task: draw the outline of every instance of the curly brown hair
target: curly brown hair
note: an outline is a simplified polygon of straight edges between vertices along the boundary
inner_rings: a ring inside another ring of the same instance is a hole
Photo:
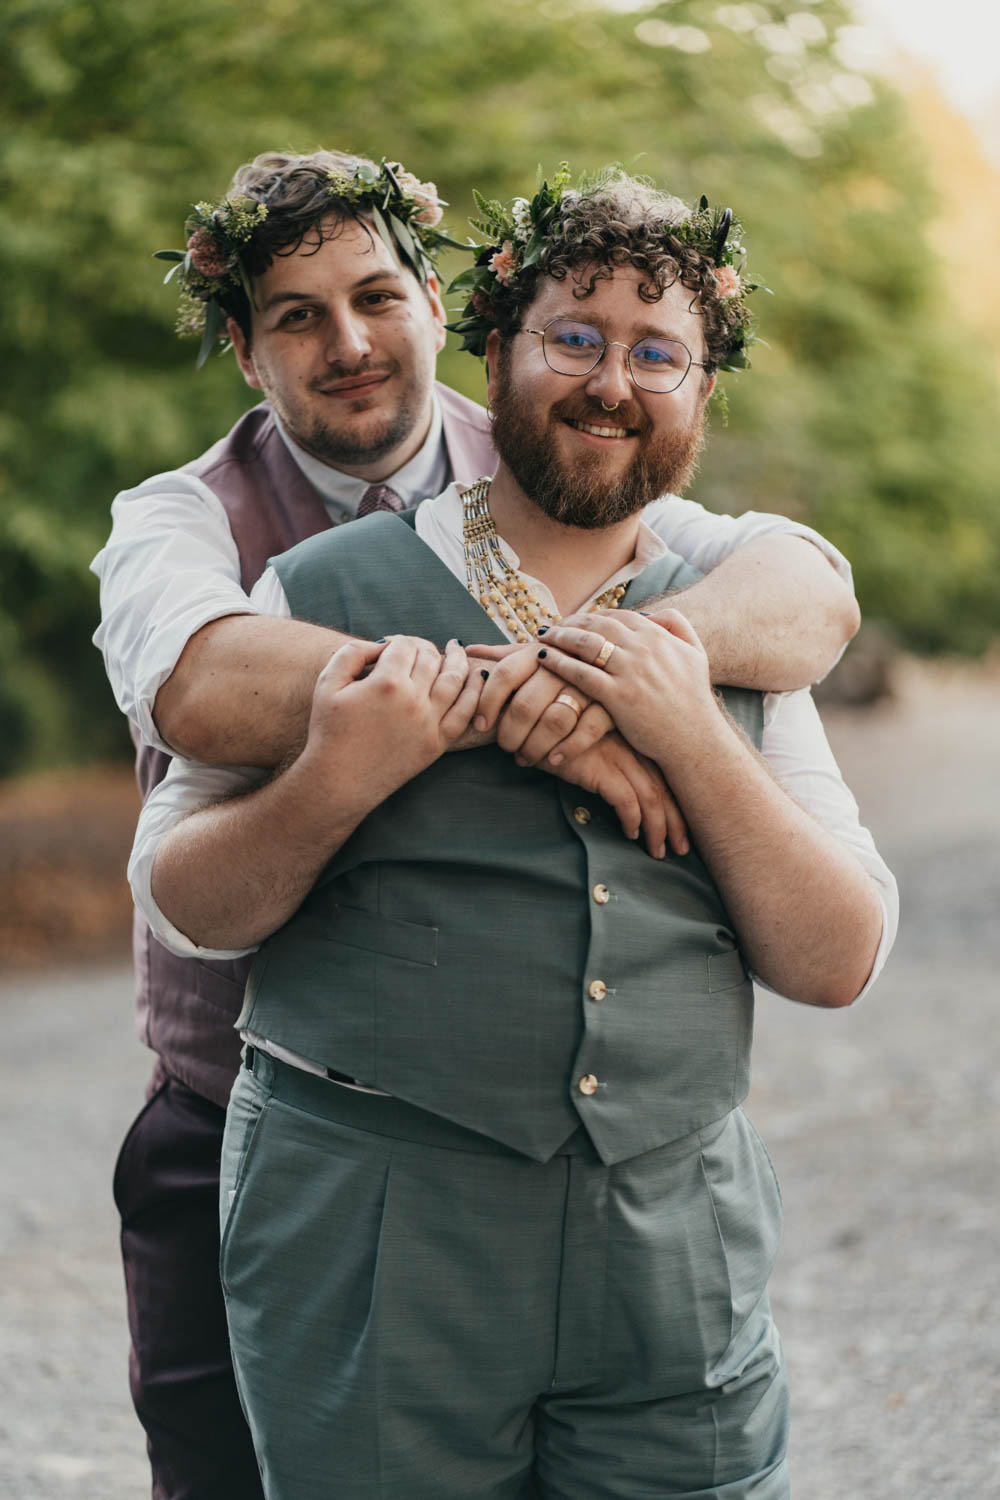
[[[611,278],[617,268],[629,266],[643,274],[637,288],[641,300],[656,303],[667,289],[678,282],[692,293],[691,308],[702,315],[706,350],[706,378],[743,340],[746,309],[720,296],[714,268],[708,259],[670,232],[690,217],[691,211],[682,200],[622,173],[589,191],[564,193],[556,219],[546,231],[544,246],[537,260],[491,292],[489,314],[505,343],[519,330],[524,313],[534,299],[540,277],[547,276],[560,281],[573,276],[573,296],[581,301],[592,293],[597,282]],[[484,265],[496,249],[490,248],[480,260]]]

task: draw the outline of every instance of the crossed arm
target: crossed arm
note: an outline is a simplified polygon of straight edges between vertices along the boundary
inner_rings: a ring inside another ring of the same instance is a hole
[[[305,742],[315,681],[345,637],[319,626],[256,615],[232,615],[210,622],[193,636],[155,698],[155,720],[162,738],[182,755],[211,764],[277,765],[299,751]],[[778,691],[806,685],[826,673],[859,624],[858,608],[851,592],[816,546],[799,537],[772,533],[740,547],[695,585],[647,608],[652,612],[676,605],[703,639],[713,682]],[[536,741],[529,759],[537,763],[541,741]],[[546,754],[559,741],[546,741]]]
[[[871,971],[882,930],[882,910],[873,883],[857,860],[777,787],[762,761],[721,714],[710,687],[706,660],[693,631],[678,613],[664,630],[639,616],[595,617],[583,628],[552,628],[547,662],[563,680],[606,704],[638,751],[649,756],[675,784],[685,815],[730,911],[748,961],[760,978],[783,993],[815,1005],[840,1006],[856,998]],[[153,899],[173,924],[204,948],[248,948],[279,926],[296,909],[326,862],[371,809],[450,747],[477,709],[480,692],[477,669],[454,642],[442,657],[424,642],[397,636],[386,646],[347,645],[336,652],[317,683],[305,749],[282,776],[245,797],[204,809],[175,826],[160,845],[153,873]],[[601,672],[590,664],[604,638],[615,641],[614,671]],[[680,705],[666,732],[661,709],[665,691]]]
[[[693,839],[722,896],[751,970],[777,992],[819,1006],[838,1007],[854,1001],[872,972],[883,931],[883,910],[873,881],[858,859],[778,786],[766,764],[722,710],[711,689],[707,660],[694,631],[679,611],[666,612],[657,623],[637,614],[582,616],[578,625],[551,627],[540,650],[548,670],[606,707],[631,745],[657,763],[677,797]],[[603,669],[592,665],[606,640],[615,647]],[[677,707],[667,720],[661,710],[665,697]]]

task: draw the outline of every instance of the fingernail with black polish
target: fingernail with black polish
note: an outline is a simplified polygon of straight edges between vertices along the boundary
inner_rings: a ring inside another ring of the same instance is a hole
[[[487,680],[489,677],[489,671],[485,669],[481,669],[480,674],[483,680]]]
[[[457,645],[464,647],[466,643],[459,638],[455,638]]]
[[[547,626],[543,626],[538,628],[537,633],[536,631],[537,636],[542,636],[548,631],[549,627]]]
[[[547,652],[544,648],[538,651],[537,655],[539,659],[543,659],[547,656]]]

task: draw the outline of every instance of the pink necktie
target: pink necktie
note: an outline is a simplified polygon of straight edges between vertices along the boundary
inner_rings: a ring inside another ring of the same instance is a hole
[[[376,511],[398,512],[406,508],[403,500],[393,489],[386,485],[380,484],[370,486],[363,495],[357,511],[358,518],[368,515]]]

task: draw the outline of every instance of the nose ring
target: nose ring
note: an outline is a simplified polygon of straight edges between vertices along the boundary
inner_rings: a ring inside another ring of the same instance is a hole
[[[613,412],[617,410],[622,403],[618,402],[610,406],[605,403],[602,398],[601,405],[603,410],[607,412]]]

